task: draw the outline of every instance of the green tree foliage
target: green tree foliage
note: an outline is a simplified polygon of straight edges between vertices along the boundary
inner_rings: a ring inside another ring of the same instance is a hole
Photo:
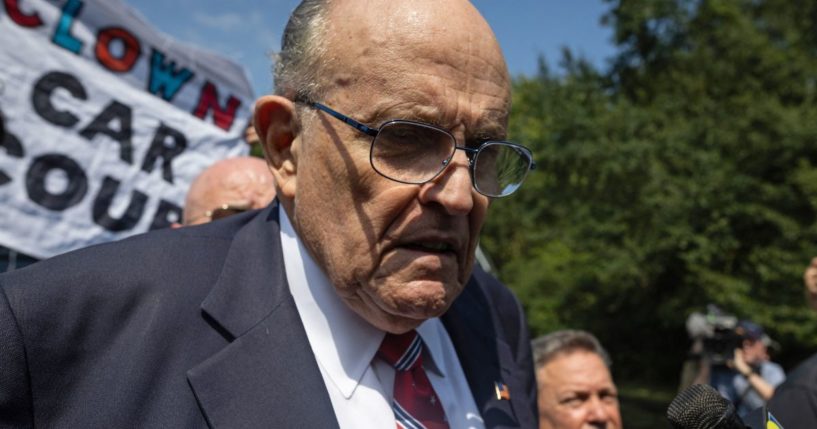
[[[500,277],[515,289],[527,308],[534,334],[564,327],[582,327],[595,332],[612,351],[620,374],[674,383],[688,344],[684,326],[686,316],[710,303],[764,325],[782,345],[782,362],[790,364],[817,349],[817,317],[805,306],[801,277],[807,263],[817,250],[817,2],[784,0],[614,0],[605,21],[613,27],[619,52],[603,73],[565,51],[560,73],[552,73],[543,61],[537,76],[515,78],[510,137],[533,147],[538,167],[516,196],[495,202],[481,241],[498,267]]]

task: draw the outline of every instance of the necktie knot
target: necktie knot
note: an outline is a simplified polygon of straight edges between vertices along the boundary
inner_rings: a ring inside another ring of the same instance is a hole
[[[416,331],[412,330],[406,333],[397,335],[387,333],[378,351],[378,355],[381,359],[395,368],[395,372],[392,405],[398,429],[414,428],[431,429],[448,429],[445,413],[439,400],[422,366],[422,359],[423,343]]]
[[[422,364],[422,359],[421,357],[423,348],[422,341],[415,330],[410,331],[402,334],[393,334],[387,333],[378,351],[378,355],[385,361],[394,367],[398,371],[407,371]]]

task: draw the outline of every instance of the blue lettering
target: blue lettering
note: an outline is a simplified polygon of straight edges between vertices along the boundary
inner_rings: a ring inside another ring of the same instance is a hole
[[[165,64],[165,57],[163,53],[155,49],[152,49],[150,73],[148,85],[148,91],[153,94],[158,95],[167,101],[171,101],[184,84],[195,75],[189,70],[185,68],[176,71],[175,62],[171,61]]]
[[[84,4],[81,0],[68,0],[63,7],[60,19],[53,36],[52,42],[78,55],[82,48],[82,42],[69,33],[74,20],[80,12]]]

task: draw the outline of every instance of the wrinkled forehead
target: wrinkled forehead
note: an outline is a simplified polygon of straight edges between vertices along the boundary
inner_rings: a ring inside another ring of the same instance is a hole
[[[493,32],[477,10],[466,0],[414,0],[410,2],[397,2],[390,0],[344,0],[334,4],[329,14],[325,37],[324,75],[329,94],[340,102],[351,101],[355,104],[370,107],[369,117],[383,111],[382,104],[417,106],[419,117],[449,114],[487,116],[505,123],[510,105],[510,86],[506,64]],[[453,100],[460,100],[457,106],[445,106]],[[432,112],[435,107],[445,112]]]

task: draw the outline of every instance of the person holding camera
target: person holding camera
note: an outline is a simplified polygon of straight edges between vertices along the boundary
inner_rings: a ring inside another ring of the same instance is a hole
[[[750,321],[744,321],[739,322],[735,330],[741,339],[740,346],[734,350],[734,356],[726,360],[725,365],[716,365],[711,368],[710,384],[735,405],[739,415],[745,415],[756,408],[763,406],[772,398],[776,387],[785,381],[785,373],[780,365],[771,361],[768,352],[768,346],[771,341],[760,326]]]

